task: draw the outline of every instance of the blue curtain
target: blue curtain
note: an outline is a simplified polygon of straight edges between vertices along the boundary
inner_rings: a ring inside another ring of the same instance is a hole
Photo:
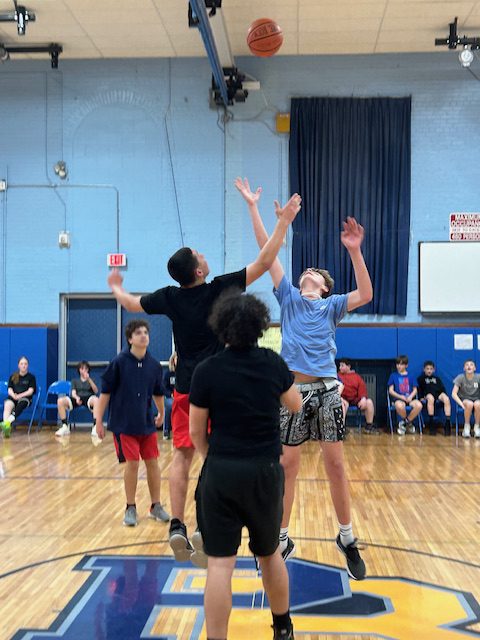
[[[406,315],[410,220],[411,98],[294,98],[291,105],[291,125],[289,155],[290,189],[302,195],[302,210],[294,222],[292,261],[294,283],[305,268],[310,266],[328,269],[335,280],[335,292],[343,293],[356,288],[350,259],[340,240],[342,223],[347,216],[354,216],[365,228],[363,251],[373,284],[374,298],[370,304],[360,308],[357,312],[396,315]]]

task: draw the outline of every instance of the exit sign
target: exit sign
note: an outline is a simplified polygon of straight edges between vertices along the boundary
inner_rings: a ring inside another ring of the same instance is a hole
[[[107,267],[126,267],[127,263],[127,255],[123,253],[112,253],[107,255]]]

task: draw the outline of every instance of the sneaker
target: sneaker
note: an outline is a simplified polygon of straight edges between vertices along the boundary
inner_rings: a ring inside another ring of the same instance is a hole
[[[7,422],[2,421],[1,423],[0,421],[0,426],[2,430],[4,438],[10,438],[11,432],[11,424]]]
[[[69,436],[70,434],[70,429],[68,425],[67,424],[63,424],[55,433],[55,436],[63,437],[64,436]]]
[[[130,507],[129,505],[125,511],[124,519],[123,522],[124,526],[128,526],[133,527],[138,525],[137,512],[136,507],[131,505]]]
[[[290,538],[288,536],[287,540],[287,544],[286,546],[281,553],[283,560],[286,562],[289,558],[294,556],[296,551],[296,547],[294,541]]]
[[[415,425],[412,423],[408,421],[405,421],[405,425],[406,427],[407,433],[412,434],[416,433],[415,432]]]
[[[405,435],[406,431],[405,421],[402,420],[398,422],[397,433],[400,435]]]
[[[480,426],[478,425],[474,425],[474,437],[476,438],[480,438]]]
[[[345,546],[341,542],[340,536],[338,533],[336,540],[337,547],[346,558],[347,562],[347,570],[348,574],[352,579],[359,580],[363,580],[366,575],[366,569],[365,564],[360,555],[356,537],[353,542]]]
[[[188,539],[186,526],[178,519],[175,518],[171,520],[169,535],[169,543],[176,560],[180,562],[188,562],[194,550]]]
[[[365,434],[376,435],[380,435],[381,431],[374,425],[373,424],[371,425],[366,425],[363,430],[364,430]]]
[[[191,562],[196,566],[203,569],[206,569],[208,565],[208,557],[204,551],[203,540],[201,533],[197,528],[192,537],[192,543],[194,551],[190,557]]]
[[[96,426],[93,426],[92,430],[91,431],[91,439],[93,446],[97,447],[98,446],[101,444],[102,440],[98,435],[96,430]]]
[[[289,629],[283,629],[281,630],[277,629],[273,626],[272,626],[274,633],[273,640],[294,640],[293,626]]]
[[[462,436],[465,438],[470,438],[471,434],[470,425],[464,425]]]
[[[168,522],[170,521],[170,515],[168,514],[160,503],[155,503],[153,507],[151,507],[149,512],[148,517],[157,521]]]

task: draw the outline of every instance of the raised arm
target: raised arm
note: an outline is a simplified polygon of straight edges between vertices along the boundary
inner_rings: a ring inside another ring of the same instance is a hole
[[[343,224],[344,228],[341,235],[341,241],[349,253],[353,266],[357,288],[348,294],[348,298],[347,309],[349,312],[370,302],[373,296],[373,290],[371,280],[360,248],[364,238],[364,229],[353,217],[349,217]]]
[[[135,296],[127,292],[123,287],[123,278],[118,269],[112,269],[108,277],[107,281],[116,299],[127,311],[134,312],[142,312],[143,309],[140,303],[140,296]]]
[[[269,242],[269,237],[260,215],[257,204],[259,200],[262,189],[259,187],[254,194],[250,188],[248,180],[246,179],[236,178],[235,185],[238,190],[247,203],[257,243],[261,251],[256,261],[257,263],[262,256],[262,252]],[[277,256],[279,250],[285,236],[288,225],[293,220],[300,209],[301,198],[298,194],[294,194],[282,210],[279,203],[275,201],[275,211],[278,219],[276,228],[270,239],[272,241],[279,225],[284,217],[291,218],[284,228],[280,243],[277,249],[275,244],[273,250],[276,248],[274,259],[268,268],[274,285],[277,288],[284,274],[283,268]],[[247,281],[248,279],[248,266],[247,268]],[[266,262],[264,256],[262,261]]]

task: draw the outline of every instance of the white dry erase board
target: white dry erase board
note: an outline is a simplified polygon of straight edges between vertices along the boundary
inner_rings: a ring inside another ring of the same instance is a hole
[[[420,242],[419,247],[419,309],[421,313],[480,313],[480,242]]]

